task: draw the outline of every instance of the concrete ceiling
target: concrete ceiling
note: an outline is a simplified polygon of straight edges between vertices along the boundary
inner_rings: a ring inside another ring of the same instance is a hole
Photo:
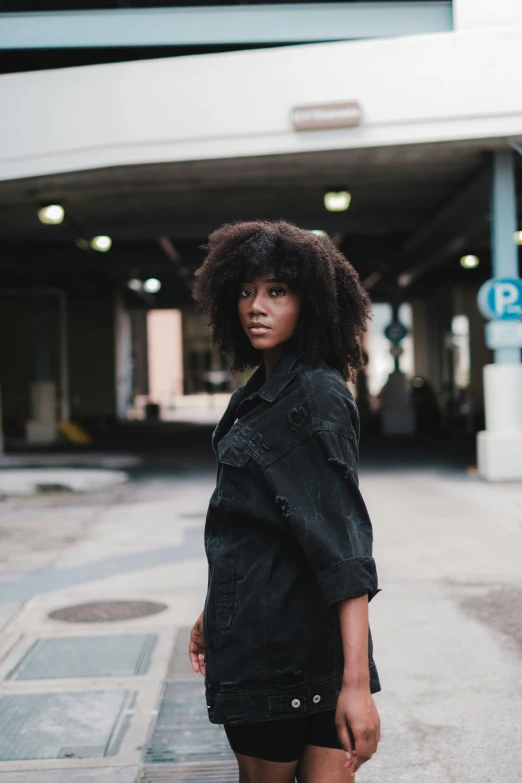
[[[0,242],[5,272],[16,260],[43,257],[66,259],[70,253],[85,257],[74,245],[75,236],[110,235],[114,241],[113,249],[104,256],[88,254],[92,270],[111,269],[112,276],[127,275],[137,267],[168,268],[175,277],[174,266],[158,245],[158,237],[168,237],[179,251],[183,263],[193,270],[201,261],[201,251],[197,250],[211,231],[226,221],[251,218],[289,219],[304,227],[328,230],[365,278],[380,270],[390,281],[430,253],[442,228],[426,232],[426,228],[464,193],[467,201],[461,218],[474,227],[472,232],[459,223],[459,211],[448,225],[464,241],[473,235],[474,246],[487,254],[488,241],[487,212],[487,178],[480,179],[480,173],[489,171],[489,151],[507,146],[505,140],[484,142],[423,145],[255,158],[123,167],[0,183]],[[327,213],[322,203],[325,190],[345,186],[352,194],[352,203],[346,213]],[[36,216],[37,206],[46,203],[63,203],[69,220],[56,228],[41,225]],[[435,248],[438,266],[450,260],[443,247]],[[474,181],[481,192],[474,193]]]

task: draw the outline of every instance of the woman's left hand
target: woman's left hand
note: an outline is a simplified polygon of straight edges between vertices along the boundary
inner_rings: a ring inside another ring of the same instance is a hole
[[[380,737],[380,720],[376,705],[368,687],[343,685],[337,701],[336,716],[336,725],[340,741],[345,751],[351,755],[345,765],[353,775],[376,752]],[[351,730],[355,744],[354,748],[350,736],[348,726]]]

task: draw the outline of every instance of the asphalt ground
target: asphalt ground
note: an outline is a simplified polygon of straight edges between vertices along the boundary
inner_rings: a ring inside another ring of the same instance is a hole
[[[44,491],[29,497],[4,496],[0,503],[0,726],[0,783],[95,783],[180,780],[235,780],[222,730],[207,723],[200,682],[183,663],[187,630],[202,609],[207,575],[203,547],[204,516],[216,472],[209,444],[210,428],[176,425],[155,435],[153,429],[117,444],[120,454],[131,451],[139,457],[125,468],[130,481],[80,492]],[[376,658],[383,689],[375,698],[382,718],[382,738],[378,753],[358,774],[358,783],[520,783],[522,766],[522,484],[484,484],[473,471],[473,441],[438,438],[396,441],[365,440],[361,455],[361,486],[374,523],[375,556],[382,590],[369,607]],[[114,622],[64,623],[48,616],[51,612],[79,604],[109,600],[165,603],[166,609],[158,614]],[[75,451],[73,462],[82,465],[82,454]],[[50,465],[59,453],[49,452]]]

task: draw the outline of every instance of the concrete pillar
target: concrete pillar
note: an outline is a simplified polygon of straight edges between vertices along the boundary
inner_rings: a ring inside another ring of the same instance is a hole
[[[127,416],[127,411],[132,403],[132,350],[131,319],[121,294],[117,294],[115,300],[114,324],[115,352],[115,379],[116,401],[116,415],[119,420],[125,420]]]
[[[3,424],[3,420],[2,397],[2,388],[0,385],[0,458],[4,452],[4,443]]]
[[[486,421],[486,430],[478,434],[478,466],[480,475],[489,480],[522,480],[522,369],[520,348],[502,348],[494,351],[494,363],[484,367],[484,386]],[[514,240],[514,234],[517,229],[517,212],[515,178],[515,165],[513,153],[509,151],[494,152],[493,163],[492,211],[492,257],[493,277],[518,278],[518,250]]]
[[[487,322],[477,308],[476,303],[478,287],[469,290],[469,298],[467,310],[470,326],[470,393],[474,416],[480,417],[485,409],[484,395],[483,368],[493,360],[493,354],[488,348],[484,339],[484,329]]]
[[[57,412],[56,383],[52,380],[51,361],[51,330],[49,301],[45,298],[36,300],[33,311],[33,381],[30,386],[30,397],[31,419],[26,422],[26,438],[28,443],[44,445],[54,443],[57,438]]]
[[[414,366],[415,374],[422,377],[426,380],[430,380],[429,347],[429,322],[427,304],[425,299],[417,299],[412,301],[413,319]]]

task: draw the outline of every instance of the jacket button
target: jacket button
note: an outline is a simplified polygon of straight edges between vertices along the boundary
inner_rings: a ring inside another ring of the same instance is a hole
[[[300,700],[298,699],[294,699],[292,702],[292,707],[296,708],[300,707]]]
[[[314,695],[313,698],[313,702],[316,704],[320,702],[321,700],[321,696],[319,695]]]

